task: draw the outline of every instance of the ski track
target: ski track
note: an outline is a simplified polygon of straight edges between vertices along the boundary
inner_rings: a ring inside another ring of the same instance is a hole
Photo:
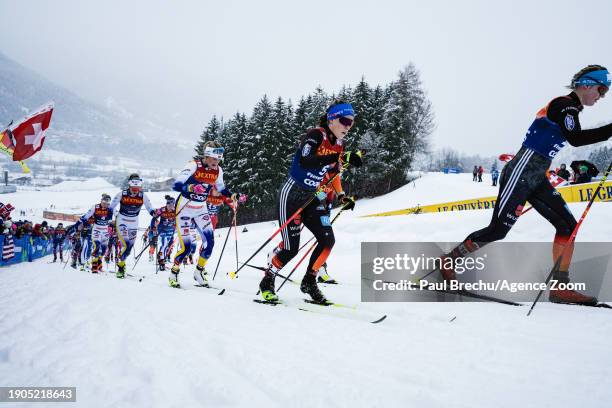
[[[539,303],[533,315],[526,318],[527,308],[479,302],[463,303],[360,303],[360,246],[362,241],[461,241],[470,231],[487,225],[491,212],[485,211],[360,219],[358,215],[469,197],[495,195],[493,188],[450,176],[432,175],[382,198],[358,201],[357,211],[343,213],[335,227],[337,242],[329,262],[330,273],[342,283],[321,289],[331,300],[348,305],[358,304],[358,312],[376,318],[388,314],[386,321],[376,325],[286,308],[252,303],[262,272],[245,267],[236,280],[228,280],[226,273],[235,268],[234,250],[228,245],[213,285],[229,289],[220,297],[217,290],[192,287],[193,266],[184,267],[180,279],[185,291],[167,287],[168,271],[154,274],[154,264],[143,257],[132,274],[146,278],[116,279],[112,273],[95,275],[48,262],[50,258],[0,269],[0,377],[4,386],[77,386],[77,404],[36,404],[36,406],[131,407],[254,406],[491,407],[544,406],[548,407],[607,406],[612,398],[612,390],[604,379],[612,373],[609,339],[612,334],[612,315],[609,310]],[[519,221],[506,240],[550,241],[555,230],[533,211]],[[606,206],[595,203],[578,237],[584,241],[609,240]],[[248,225],[249,232],[240,234],[240,253],[245,256],[276,228],[273,222]],[[287,284],[278,294],[290,303],[300,305],[303,297],[296,285]],[[225,230],[216,231],[217,245],[207,268],[214,272]],[[86,208],[98,198],[100,192],[84,192],[74,197]],[[448,181],[458,184],[464,195],[448,198]],[[257,266],[265,263],[267,248],[251,261]],[[153,205],[161,205],[164,193],[152,194]],[[333,308],[332,313],[351,316],[352,310]],[[578,217],[584,204],[569,204]],[[304,264],[292,277],[299,281],[304,271]],[[130,255],[128,272],[135,262]],[[305,232],[302,243],[311,236]],[[148,221],[143,213],[141,225]]]

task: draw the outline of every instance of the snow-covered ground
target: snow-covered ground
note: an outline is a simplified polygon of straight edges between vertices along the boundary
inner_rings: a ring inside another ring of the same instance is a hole
[[[143,258],[133,273],[145,279],[117,280],[111,273],[97,276],[48,263],[48,259],[0,270],[0,385],[77,386],[77,407],[303,406],[530,407],[607,407],[612,399],[612,389],[605,379],[612,373],[610,343],[612,316],[608,310],[541,303],[528,319],[526,309],[488,303],[360,303],[360,242],[365,241],[459,241],[472,231],[487,225],[492,211],[472,211],[363,219],[358,216],[414,206],[497,194],[488,183],[472,183],[470,174],[455,175],[429,174],[384,197],[358,201],[355,212],[345,212],[335,225],[336,244],[328,262],[330,273],[342,283],[322,289],[331,300],[357,307],[357,311],[333,308],[327,312],[344,318],[252,303],[262,272],[245,268],[238,279],[228,280],[226,273],[236,268],[235,245],[231,235],[214,284],[229,289],[222,297],[216,291],[192,286],[193,266],[186,267],[180,278],[186,291],[168,288],[165,273],[155,274],[154,265]],[[53,203],[57,210],[81,212],[98,200],[102,191],[113,195],[117,190],[73,192],[18,192],[5,199],[16,207],[41,208]],[[533,210],[521,218],[506,239],[515,241],[550,241],[555,230]],[[578,236],[578,241],[609,241],[609,204],[595,202]],[[247,225],[248,232],[238,234],[240,259],[246,259],[276,228],[275,222]],[[278,292],[285,301],[300,304],[303,297],[296,286],[288,285]],[[217,244],[207,270],[214,271],[227,230],[223,228],[216,233]],[[385,322],[375,325],[354,319],[362,317],[372,319],[387,313]],[[152,193],[153,203],[162,206],[164,193]],[[570,204],[577,218],[586,204]],[[265,250],[252,263],[265,264]],[[141,227],[149,219],[142,214]],[[128,271],[135,262],[130,256]],[[295,274],[302,277],[303,266]]]

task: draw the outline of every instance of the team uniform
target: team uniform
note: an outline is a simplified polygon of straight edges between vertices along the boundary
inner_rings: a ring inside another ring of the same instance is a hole
[[[111,203],[109,208],[114,212],[116,207],[119,206],[119,210],[115,222],[115,227],[121,247],[118,257],[118,263],[119,269],[116,276],[120,278],[124,277],[125,260],[129,255],[136,239],[138,226],[138,219],[141,208],[144,205],[147,211],[152,215],[154,211],[146,194],[141,191],[139,191],[133,195],[128,187],[117,194]]]
[[[157,242],[159,249],[157,254],[159,270],[164,270],[166,261],[170,255],[170,247],[172,243],[176,226],[176,214],[174,209],[170,210],[165,206],[155,210],[155,216],[152,220],[150,228],[153,229],[155,226],[155,222],[157,222],[156,228],[157,232]]]
[[[223,172],[221,167],[212,168],[207,166],[202,160],[198,159],[189,163],[181,172],[174,182],[173,189],[180,193],[176,203],[176,227],[179,245],[174,260],[174,264],[169,281],[171,286],[178,287],[178,274],[179,266],[188,253],[188,249],[193,241],[189,230],[193,221],[202,241],[202,245],[197,265],[198,269],[193,277],[201,284],[205,284],[205,280],[198,271],[205,274],[204,267],[212,252],[214,245],[214,237],[212,225],[207,206],[207,200],[214,186],[223,196],[231,197],[231,193],[226,187],[223,180]],[[195,188],[200,192],[194,192]]]
[[[153,217],[150,225],[145,231],[143,235],[143,246],[149,245],[149,261],[153,261],[155,256],[155,252],[158,244],[158,231],[155,225],[156,219]]]
[[[331,178],[341,171],[340,155],[345,151],[342,140],[335,137],[328,129],[319,127],[309,130],[302,139],[293,159],[287,180],[282,187],[279,194],[278,221],[281,226],[306,202],[310,199],[322,183],[326,183]],[[335,243],[335,239],[330,220],[326,192],[320,192],[321,196],[311,201],[309,205],[281,231],[282,241],[269,255],[268,270],[260,285],[264,299],[270,300],[266,292],[273,290],[274,280],[274,274],[286,265],[298,253],[302,224],[311,231],[317,240],[317,244],[310,258],[304,279],[315,281],[318,271],[325,263]],[[342,189],[339,177],[335,177],[332,186],[335,192],[342,193]],[[325,300],[321,293],[317,290],[316,296],[321,295],[320,300]]]
[[[59,251],[60,262],[63,262],[63,244],[66,237],[66,230],[62,227],[59,226],[55,228],[52,236],[53,252],[54,257],[53,262],[56,262],[57,258],[57,255]]]
[[[79,225],[74,224],[66,229],[66,235],[70,242],[72,249],[70,254],[71,260],[71,267],[76,269],[77,265],[77,261],[81,250],[80,245],[79,229]]]
[[[79,219],[83,224],[88,223],[91,218],[94,221],[91,229],[91,239],[93,243],[91,252],[92,260],[92,272],[96,273],[100,271],[102,267],[102,258],[107,250],[109,239],[109,229],[108,227],[111,222],[113,215],[113,209],[106,207],[105,209],[101,204],[97,204]]]
[[[568,95],[556,98],[538,112],[525,137],[519,151],[511,161],[506,164],[501,173],[499,192],[490,224],[486,227],[471,234],[448,255],[454,258],[464,256],[491,242],[503,239],[514,225],[520,216],[527,201],[554,226],[556,231],[553,248],[553,257],[555,261],[560,257],[577,222],[560,194],[551,184],[546,175],[552,160],[561,149],[568,144],[575,146],[582,146],[604,141],[612,136],[612,124],[595,129],[582,130],[578,117],[583,108],[580,98],[573,92]],[[573,250],[573,241],[560,263],[559,273],[552,277],[560,282],[569,282],[568,272]],[[454,279],[454,271],[442,271],[445,279]],[[551,300],[555,302],[554,293],[551,290]]]
[[[91,238],[92,226],[93,220],[90,219],[85,222],[81,223],[79,237],[80,235],[80,245],[79,262],[83,267],[80,269],[84,269],[90,265],[88,260],[91,254],[92,247],[91,242]]]
[[[213,230],[215,229],[218,222],[218,216],[220,209],[223,204],[226,204],[233,207],[233,202],[229,198],[222,195],[216,196],[214,194],[210,194],[207,199],[207,206],[208,212],[210,216]]]
[[[108,231],[109,237],[107,250],[105,254],[105,260],[108,264],[111,260],[115,260],[115,256],[117,253],[117,237],[116,230],[113,223],[109,223],[108,227]]]

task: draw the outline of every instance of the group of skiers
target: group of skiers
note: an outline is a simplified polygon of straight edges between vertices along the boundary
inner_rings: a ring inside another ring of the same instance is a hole
[[[556,228],[552,258],[561,260],[554,276],[559,282],[569,282],[569,269],[574,242],[570,237],[577,223],[563,199],[550,184],[546,174],[552,160],[559,150],[568,143],[579,146],[605,141],[612,135],[612,124],[589,130],[582,130],[578,116],[585,106],[592,106],[607,93],[611,79],[606,68],[598,65],[589,65],[573,76],[569,94],[554,99],[538,112],[518,152],[505,166],[501,173],[499,194],[490,224],[485,228],[474,232],[441,259],[465,257],[489,243],[504,238],[513,226],[527,201]],[[175,180],[173,190],[178,193],[177,199],[166,195],[166,206],[154,209],[142,188],[142,180],[136,173],[129,177],[128,186],[111,200],[107,195],[80,219],[83,226],[92,217],[92,271],[100,267],[100,258],[108,247],[109,226],[114,215],[119,245],[117,278],[125,277],[125,262],[136,239],[139,212],[142,206],[153,217],[149,229],[156,239],[155,245],[157,262],[162,270],[169,261],[175,232],[177,249],[168,276],[169,286],[180,288],[179,273],[181,265],[191,253],[196,232],[202,241],[193,277],[199,286],[208,286],[207,264],[212,254],[217,213],[220,205],[227,204],[234,210],[246,201],[246,196],[232,191],[225,183],[223,171],[219,164],[223,160],[224,148],[214,141],[205,143],[204,153],[188,163]],[[345,209],[353,209],[356,201],[342,190],[341,174],[348,166],[361,167],[364,159],[362,151],[344,151],[345,141],[354,123],[356,113],[351,104],[336,100],[323,114],[318,127],[308,129],[300,139],[285,181],[278,192],[278,219],[281,241],[270,251],[259,288],[264,302],[275,303],[280,300],[276,292],[276,277],[282,276],[281,271],[299,252],[301,231],[305,226],[317,240],[300,284],[300,290],[317,303],[329,303],[317,284],[331,280],[324,267],[335,243],[333,228],[330,221],[330,210],[337,203]],[[571,290],[550,290],[550,301],[591,305],[597,302],[596,298]],[[444,281],[457,280],[453,268],[442,267],[439,271]],[[483,167],[475,166],[474,181],[482,181]]]

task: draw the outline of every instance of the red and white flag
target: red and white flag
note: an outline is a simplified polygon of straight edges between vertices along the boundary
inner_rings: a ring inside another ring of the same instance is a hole
[[[45,137],[45,133],[50,123],[54,105],[52,101],[25,118],[11,129],[12,136],[14,140],[14,144],[13,161],[18,161],[25,160],[41,150]]]

